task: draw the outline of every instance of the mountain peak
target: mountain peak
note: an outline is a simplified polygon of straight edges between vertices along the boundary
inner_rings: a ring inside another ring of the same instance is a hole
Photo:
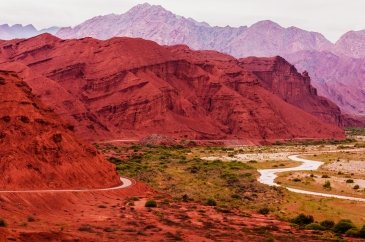
[[[284,28],[278,24],[277,23],[270,20],[262,20],[264,21],[260,21],[252,25],[251,24],[251,28],[264,28],[266,29],[279,28],[281,28],[279,29]]]

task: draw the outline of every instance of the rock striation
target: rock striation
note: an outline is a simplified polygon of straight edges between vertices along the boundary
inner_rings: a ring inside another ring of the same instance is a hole
[[[88,38],[77,40],[62,40],[47,34],[28,39],[9,41],[0,45],[0,67],[16,70],[41,98],[66,120],[74,125],[79,136],[93,140],[119,138],[139,138],[153,134],[160,134],[181,139],[237,139],[252,143],[285,139],[299,139],[314,138],[319,139],[344,138],[344,132],[336,126],[340,121],[338,108],[323,98],[317,96],[315,89],[309,85],[309,77],[297,73],[294,67],[281,58],[257,59],[254,65],[250,59],[238,60],[231,56],[212,51],[194,51],[183,45],[173,46],[161,46],[154,42],[141,39],[121,38],[114,38],[104,41]]]
[[[79,142],[74,136],[74,127],[70,124],[65,123],[50,109],[45,107],[32,92],[31,88],[13,72],[5,71],[0,71],[0,169],[1,173],[0,182],[0,190],[54,189],[69,188],[75,189],[92,188],[105,188],[118,185],[120,181],[113,165],[104,160],[93,147]]]

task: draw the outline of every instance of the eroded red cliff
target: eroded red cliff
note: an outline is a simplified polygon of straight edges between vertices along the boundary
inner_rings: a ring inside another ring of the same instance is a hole
[[[303,138],[344,138],[344,132],[335,125],[323,121],[336,120],[337,114],[328,109],[328,101],[318,97],[306,77],[296,74],[301,81],[285,79],[289,65],[274,69],[264,78],[243,62],[239,61],[230,56],[211,51],[193,51],[185,46],[163,47],[153,42],[140,39],[118,38],[102,41],[89,38],[78,40],[62,40],[49,35],[42,35],[31,39],[11,41],[1,45],[0,66],[19,71],[36,93],[68,121],[75,124],[77,133],[90,139],[139,138],[156,132],[183,139],[238,139],[256,143],[265,140],[273,140]],[[299,97],[292,95],[289,101],[284,97],[286,92],[296,93],[302,89],[307,91]],[[273,80],[275,89],[266,85],[267,79]],[[292,101],[310,97],[309,101],[303,100],[305,105]],[[320,114],[317,110],[325,112]]]
[[[0,190],[48,189],[71,188],[77,189],[82,188],[104,188],[121,184],[113,166],[102,158],[93,147],[79,142],[74,137],[73,126],[59,121],[59,117],[53,113],[51,109],[47,108],[35,97],[27,84],[19,79],[15,73],[6,71],[0,71],[0,169],[1,173],[0,182]]]

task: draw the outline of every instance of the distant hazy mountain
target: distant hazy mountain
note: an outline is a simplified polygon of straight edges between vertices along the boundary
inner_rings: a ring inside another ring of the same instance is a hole
[[[326,40],[324,36],[318,33],[305,31],[294,27],[284,28],[274,22],[268,21],[261,21],[249,27],[245,26],[236,28],[228,26],[224,27],[213,27],[206,23],[202,22],[198,22],[190,18],[178,16],[160,6],[156,6],[145,3],[137,6],[125,13],[120,15],[113,14],[95,17],[73,28],[62,28],[56,35],[61,38],[74,38],[93,37],[99,39],[108,39],[117,36],[140,37],[158,42],[158,43],[167,45],[184,44],[196,49],[212,49],[227,53],[237,57],[248,56],[269,56],[286,54],[302,50],[326,50],[332,47],[331,41]]]
[[[60,29],[57,27],[53,27],[45,29],[39,30],[38,30],[32,25],[28,25],[24,26],[20,24],[16,24],[12,26],[10,26],[7,24],[2,24],[4,25],[0,25],[0,39],[7,40],[18,38],[27,38],[35,36],[44,33],[56,34],[56,32]]]
[[[365,30],[360,30],[362,31],[352,31],[348,32],[345,34],[336,42],[335,47],[336,52],[340,54],[346,55],[357,58],[364,58],[365,56]]]

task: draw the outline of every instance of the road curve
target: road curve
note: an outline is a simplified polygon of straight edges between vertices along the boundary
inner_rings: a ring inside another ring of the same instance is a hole
[[[109,191],[123,189],[127,188],[131,186],[135,183],[133,180],[124,177],[120,177],[121,184],[118,186],[109,188],[91,189],[60,189],[40,190],[12,190],[0,191],[0,195],[2,193],[48,193],[67,192],[92,192],[105,191]]]
[[[273,169],[261,169],[257,171],[261,174],[258,180],[261,183],[272,186],[281,186],[274,181],[279,176],[276,174],[291,171],[313,171],[318,169],[323,164],[323,162],[305,159],[299,157],[299,155],[291,155],[287,158],[294,161],[302,162],[302,164],[296,167],[285,168]],[[288,187],[284,187],[292,192],[309,195],[320,196],[325,197],[336,198],[340,199],[356,201],[365,202],[365,198],[352,197],[325,193],[315,192],[298,189]]]

